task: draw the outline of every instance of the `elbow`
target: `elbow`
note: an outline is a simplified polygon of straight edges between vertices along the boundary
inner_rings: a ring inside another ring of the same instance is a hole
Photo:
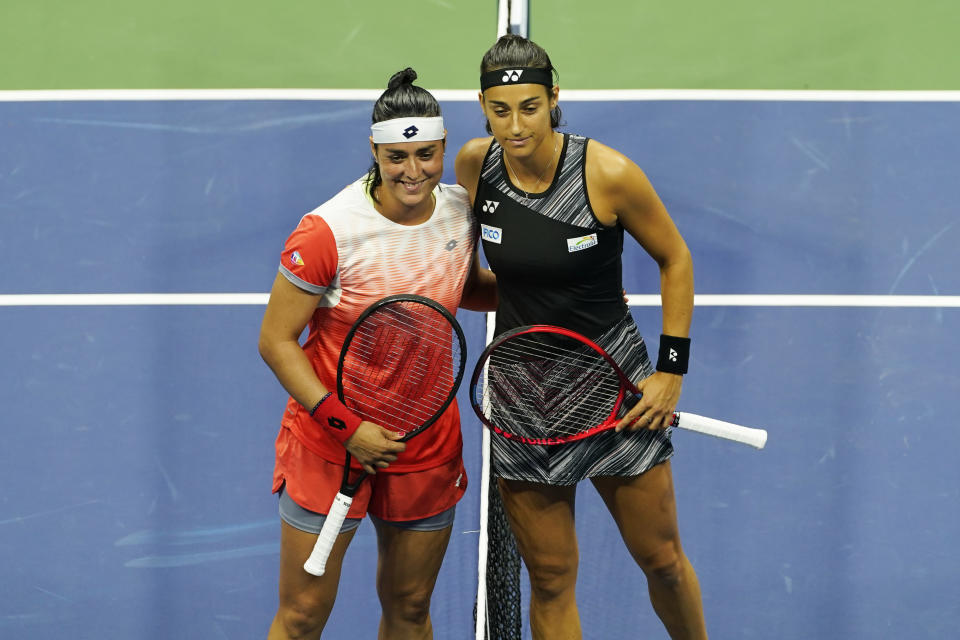
[[[262,332],[257,343],[258,352],[263,361],[269,365],[271,363],[273,351],[273,344]]]
[[[688,271],[692,273],[693,267],[692,255],[685,242],[683,243],[661,259],[657,261],[661,271],[668,271],[672,270],[683,271]]]

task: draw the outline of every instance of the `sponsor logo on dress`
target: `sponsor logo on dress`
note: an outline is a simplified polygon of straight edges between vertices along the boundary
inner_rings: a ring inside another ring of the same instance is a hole
[[[502,229],[484,224],[481,227],[481,234],[482,240],[500,244],[502,239]]]
[[[484,200],[485,203],[482,207],[482,211],[485,213],[494,213],[500,203],[498,201],[494,201]]]
[[[304,262],[299,251],[294,251],[291,255],[290,260],[293,265],[298,266],[303,266]]]
[[[598,245],[597,233],[594,233],[589,235],[581,237],[567,239],[568,251],[570,253],[579,251]]]

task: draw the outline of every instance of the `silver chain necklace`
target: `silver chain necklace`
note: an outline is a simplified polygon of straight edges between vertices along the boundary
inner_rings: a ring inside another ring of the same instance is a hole
[[[553,166],[559,142],[555,137],[555,143],[552,155],[549,163],[541,173],[533,187],[532,191],[535,193],[547,171]],[[508,170],[513,174],[514,181],[518,189],[523,192],[526,198],[530,199],[529,192],[523,189],[516,173],[510,165],[506,151],[504,149],[503,154],[504,160]]]

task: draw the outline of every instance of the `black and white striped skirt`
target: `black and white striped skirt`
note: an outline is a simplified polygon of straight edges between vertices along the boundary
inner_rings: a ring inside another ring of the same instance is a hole
[[[491,432],[492,469],[495,476],[509,479],[556,485],[572,485],[588,477],[607,476],[635,476],[670,458],[673,452],[669,429],[662,431],[641,430],[617,432],[610,429],[578,441],[557,445],[530,445],[510,440]],[[632,316],[628,313],[623,319],[594,341],[608,352],[632,380],[638,381],[652,374],[654,370],[643,339],[640,335]],[[628,409],[622,405],[620,415],[625,414]]]

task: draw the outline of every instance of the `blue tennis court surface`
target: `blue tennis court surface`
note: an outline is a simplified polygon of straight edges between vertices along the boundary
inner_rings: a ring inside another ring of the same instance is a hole
[[[0,400],[5,438],[0,455],[0,539],[5,569],[0,580],[0,637],[18,640],[128,638],[263,638],[275,607],[280,524],[270,489],[272,446],[285,394],[255,352],[261,305],[0,307]],[[770,430],[764,452],[688,433],[676,433],[674,467],[684,544],[698,572],[712,638],[951,638],[960,626],[960,586],[958,433],[960,308],[703,306],[695,311],[693,359],[680,408]],[[0,102],[0,294],[267,292],[282,244],[301,216],[368,168],[369,102],[357,101]],[[570,128],[625,152],[645,169],[693,250],[698,293],[958,295],[958,131],[957,103],[668,101],[561,103]],[[666,638],[648,603],[645,585],[588,485],[577,504],[582,554],[579,594],[586,638]],[[479,495],[479,427],[461,393],[470,488],[461,506],[432,607],[436,638],[472,638]],[[364,523],[350,551],[328,637],[373,637],[376,630],[373,528]],[[444,103],[449,138],[446,181],[452,182],[452,156],[466,139],[484,132],[475,102]],[[625,253],[625,288],[630,294],[657,292],[654,264],[633,245]],[[462,311],[473,360],[484,344],[484,317]],[[637,306],[637,320],[655,347],[660,310]]]

